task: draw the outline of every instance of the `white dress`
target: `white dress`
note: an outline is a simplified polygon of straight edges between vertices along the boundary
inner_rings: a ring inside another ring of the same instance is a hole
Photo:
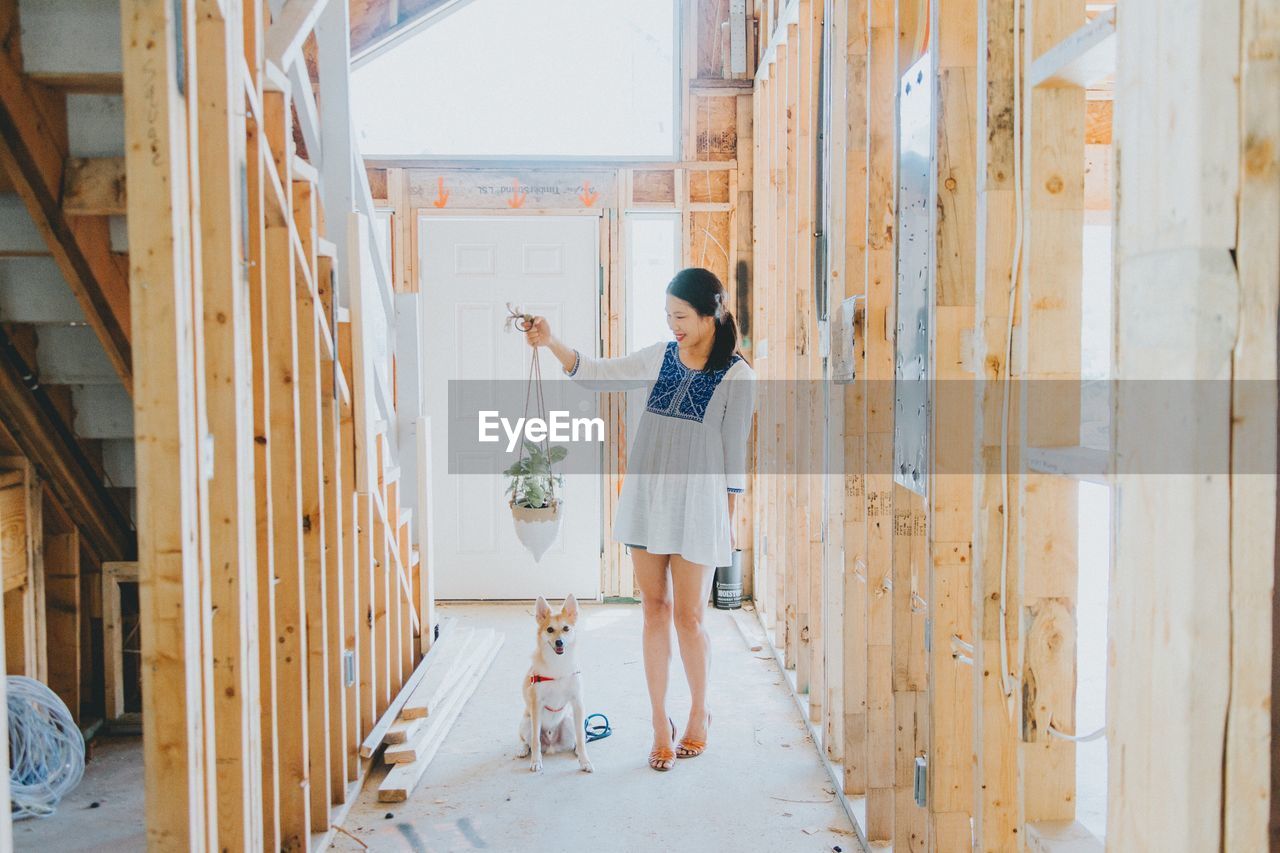
[[[575,350],[577,361],[567,375],[591,390],[648,389],[647,402],[628,450],[627,465],[613,527],[613,541],[644,547],[655,554],[678,554],[690,562],[715,567],[731,565],[732,551],[727,493],[741,493],[746,487],[748,441],[755,407],[755,371],[736,353],[728,367],[708,374],[687,368],[680,359],[676,341],[653,344],[626,356],[614,358],[587,358]]]

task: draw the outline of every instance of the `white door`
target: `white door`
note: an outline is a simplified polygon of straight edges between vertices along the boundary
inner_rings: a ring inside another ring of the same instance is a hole
[[[532,354],[521,333],[503,331],[508,302],[529,313],[547,316],[556,337],[587,352],[596,353],[599,269],[599,219],[585,216],[421,217],[418,266],[426,312],[425,365],[427,410],[432,416],[433,511],[437,599],[527,599],[542,595],[559,598],[572,591],[579,598],[596,599],[600,589],[601,545],[601,483],[596,476],[566,475],[563,496],[565,514],[558,540],[537,564],[517,539],[504,492],[507,484],[496,456],[484,454],[483,474],[471,473],[481,456],[467,461],[466,474],[449,462],[448,429],[478,429],[474,414],[460,421],[449,411],[450,380],[467,380],[467,393],[485,394],[487,380],[526,380]],[[543,380],[563,380],[562,370],[554,356],[544,348],[539,350]],[[597,445],[576,445],[573,452],[602,452]]]

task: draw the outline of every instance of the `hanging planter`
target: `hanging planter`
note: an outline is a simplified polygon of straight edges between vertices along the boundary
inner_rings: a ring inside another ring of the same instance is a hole
[[[545,438],[540,445],[527,440],[522,443],[519,459],[503,472],[510,480],[506,493],[510,495],[509,504],[517,537],[538,562],[554,542],[560,531],[564,507],[557,495],[557,487],[563,487],[563,477],[554,472],[553,465],[567,457],[567,448],[560,446],[552,447]],[[547,416],[542,390],[538,353],[534,350],[527,385],[524,416],[528,417],[531,392],[536,389],[537,415],[545,421]],[[522,313],[508,304],[510,312],[506,326],[523,332],[532,327],[533,316]]]
[[[511,495],[509,503],[517,536],[538,562],[555,540],[559,532],[563,516],[563,503],[555,494],[557,485],[563,487],[563,477],[553,473],[552,464],[564,459],[567,454],[566,448],[557,446],[544,448],[526,441],[522,447],[521,458],[502,473],[511,478],[506,492]]]
[[[561,502],[557,500],[550,506],[537,508],[520,506],[512,502],[511,506],[514,525],[517,537],[533,556],[537,563],[557,538],[561,526],[562,512]]]

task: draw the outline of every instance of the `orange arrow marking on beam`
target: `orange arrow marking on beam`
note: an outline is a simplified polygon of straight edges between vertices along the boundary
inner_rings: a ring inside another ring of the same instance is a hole
[[[438,193],[436,199],[432,202],[435,208],[444,208],[448,201],[450,193],[444,188],[443,181],[443,177],[438,177],[437,181],[438,187]]]
[[[522,208],[528,193],[520,192],[520,185],[518,179],[513,180],[513,195],[508,199],[507,203],[510,208]]]
[[[578,194],[578,198],[583,202],[584,206],[590,208],[599,199],[599,193],[592,190],[590,182],[583,181],[583,190]]]

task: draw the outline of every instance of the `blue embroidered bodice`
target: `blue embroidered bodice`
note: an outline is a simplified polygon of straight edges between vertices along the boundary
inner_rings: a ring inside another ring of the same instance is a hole
[[[646,408],[655,414],[702,422],[708,405],[718,385],[728,371],[741,357],[735,353],[727,367],[708,373],[686,367],[679,358],[677,342],[668,342],[658,377],[649,395]]]

